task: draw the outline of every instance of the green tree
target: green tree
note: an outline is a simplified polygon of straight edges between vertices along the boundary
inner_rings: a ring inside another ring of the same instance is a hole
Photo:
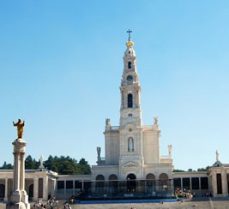
[[[207,171],[209,168],[209,166],[205,167],[207,168],[198,168],[197,171]]]
[[[173,172],[185,172],[185,170],[179,169],[174,169]]]
[[[49,156],[48,161],[47,159],[44,163],[44,166],[48,169],[59,173],[60,174],[79,174],[79,172],[78,165],[76,160],[68,156],[67,157],[61,156],[60,157],[54,156],[56,157]]]
[[[28,155],[25,160],[25,169],[38,169],[39,165],[39,162],[32,158],[31,155]]]
[[[12,164],[8,163],[5,162],[7,161],[5,161],[2,166],[1,168],[0,166],[0,169],[12,169],[13,168]]]
[[[90,174],[91,173],[91,169],[90,166],[87,161],[83,158],[81,158],[78,164],[79,172],[79,174]]]

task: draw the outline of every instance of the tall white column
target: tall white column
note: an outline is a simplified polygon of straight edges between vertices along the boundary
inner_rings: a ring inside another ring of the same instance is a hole
[[[19,187],[20,179],[19,174],[20,176],[20,164],[19,160],[18,153],[14,153],[14,180],[13,178],[14,191],[19,191]]]
[[[33,194],[33,201],[37,201],[38,199],[38,178],[35,177],[34,180]]]
[[[66,200],[66,180],[64,180],[64,196]]]
[[[213,191],[213,196],[217,196],[217,185],[216,174],[214,171],[212,174],[212,191],[213,189],[212,193]]]
[[[24,157],[24,153],[20,153],[20,190],[23,191],[24,191],[25,183],[25,164]]]
[[[224,170],[221,175],[222,175],[222,190],[223,196],[228,196],[228,189],[227,178],[227,174],[225,170]]]
[[[13,177],[14,175],[13,184],[13,188],[14,188],[13,192],[11,196],[11,200],[13,204],[7,206],[7,209],[25,209],[23,208],[29,209],[30,207],[29,203],[28,202],[28,196],[25,190],[24,189],[25,182],[24,157],[26,143],[20,138],[18,138],[12,143],[14,147],[14,153],[13,151],[14,157],[14,172]]]
[[[4,201],[8,201],[8,178],[5,178],[5,192]]]
[[[24,157],[26,144],[24,140],[22,138],[24,123],[19,119],[17,123],[12,122],[14,126],[17,126],[18,137],[17,139],[13,141],[13,149],[14,161],[13,182],[13,190],[10,200],[11,198],[11,204],[7,204],[6,209],[30,209],[30,205],[28,201],[28,196],[24,188],[25,182],[25,166]]]
[[[43,200],[47,200],[48,198],[48,178],[46,175],[43,179]]]

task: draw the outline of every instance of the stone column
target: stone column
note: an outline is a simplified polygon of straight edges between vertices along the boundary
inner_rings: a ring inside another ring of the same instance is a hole
[[[30,205],[28,202],[28,196],[25,190],[24,191],[25,178],[25,174],[24,165],[25,167],[24,160],[25,148],[26,144],[23,140],[22,138],[18,138],[12,143],[14,147],[14,153],[13,151],[14,157],[14,169],[13,178],[14,176],[13,183],[13,192],[11,196],[11,204],[7,204],[7,209],[30,209]]]
[[[170,187],[171,195],[174,195],[175,194],[174,183],[172,178],[169,179],[171,179],[170,183]]]
[[[64,180],[64,196],[65,200],[67,195],[66,194],[66,180]]]
[[[53,181],[53,191],[52,196],[54,196],[56,192],[57,188],[57,180],[55,178]]]
[[[19,191],[19,185],[20,179],[19,180],[20,169],[19,171],[20,167],[20,164],[19,159],[17,153],[14,152],[14,173],[13,177],[14,175],[13,182],[13,186],[14,192]]]
[[[38,201],[38,178],[34,178],[34,182],[33,193],[33,201]]]
[[[84,191],[84,180],[82,180],[81,187],[82,191]]]
[[[43,179],[43,200],[47,200],[48,198],[48,178],[46,175]]]
[[[25,185],[25,164],[24,157],[24,153],[21,153],[20,156],[20,190],[22,191],[26,190],[24,189]]]
[[[221,175],[222,175],[222,192],[223,196],[228,196],[228,189],[227,178],[227,174],[225,170],[224,169]]]
[[[181,191],[183,191],[183,178],[181,176]]]
[[[8,201],[8,178],[5,178],[5,192],[4,201]]]
[[[216,174],[214,171],[212,174],[212,188],[213,196],[217,196],[217,185]]]

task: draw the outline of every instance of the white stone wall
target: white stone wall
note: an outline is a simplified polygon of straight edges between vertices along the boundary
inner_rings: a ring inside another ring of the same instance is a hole
[[[120,148],[119,131],[115,130],[117,131],[110,130],[105,132],[105,163],[108,165],[118,165],[119,161]]]
[[[159,163],[159,155],[160,157],[159,148],[159,136],[157,132],[152,129],[148,129],[143,131],[143,142],[144,146],[143,147],[144,159],[144,163],[146,164]]]
[[[147,174],[151,173],[155,175],[156,180],[158,180],[160,175],[160,174],[164,173],[168,175],[169,179],[172,179],[172,172],[173,168],[171,164],[153,164],[145,166],[144,167],[144,179],[147,175]]]
[[[95,180],[96,178],[96,176],[101,175],[103,175],[105,178],[105,180],[108,180],[110,175],[114,174],[118,176],[117,177],[119,176],[119,167],[117,166],[110,166],[106,165],[104,166],[92,166],[92,180]]]

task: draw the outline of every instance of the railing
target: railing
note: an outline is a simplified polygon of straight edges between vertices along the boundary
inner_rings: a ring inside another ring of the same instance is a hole
[[[145,129],[152,129],[152,125],[143,125],[142,128]]]
[[[106,127],[106,130],[116,130],[114,131],[119,130],[119,126],[110,126]]]
[[[75,195],[81,193],[80,199],[89,198],[113,198],[144,197],[169,197],[173,196],[174,191],[172,185],[172,180],[136,180],[118,181],[119,180],[104,181],[103,180],[83,182],[87,184],[81,186],[80,188],[65,189],[61,189],[57,190],[56,197],[63,197],[67,198],[71,196],[71,195]]]
[[[172,158],[168,155],[163,155],[159,157],[162,159],[170,159]]]

